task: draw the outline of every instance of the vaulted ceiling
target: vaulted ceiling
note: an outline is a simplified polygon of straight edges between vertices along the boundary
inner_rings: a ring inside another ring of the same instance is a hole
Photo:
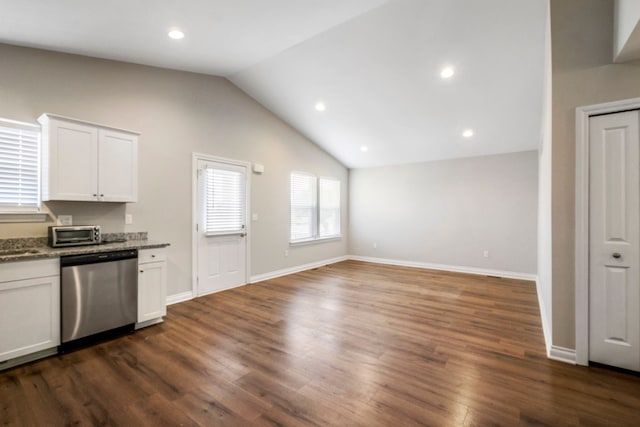
[[[364,167],[531,150],[538,148],[541,124],[547,0],[187,0],[114,0],[99,2],[80,0],[0,0],[0,42],[222,76],[228,79],[349,167]],[[166,37],[170,29],[180,29],[186,36],[179,41]],[[446,80],[439,75],[446,66],[455,72]],[[463,137],[464,130],[473,130],[472,137]]]

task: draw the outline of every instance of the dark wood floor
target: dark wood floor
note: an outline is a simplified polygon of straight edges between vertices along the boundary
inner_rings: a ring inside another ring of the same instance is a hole
[[[577,367],[546,359],[534,284],[530,282],[378,265],[349,261],[208,296],[170,307],[166,322],[109,342],[0,373],[0,424],[26,426],[63,425],[176,426],[180,425],[231,426],[468,426],[503,425],[593,426],[640,425],[640,377],[599,368]]]

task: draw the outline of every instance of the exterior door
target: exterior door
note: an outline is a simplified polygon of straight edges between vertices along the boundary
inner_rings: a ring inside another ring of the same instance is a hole
[[[198,195],[197,251],[197,292],[199,296],[247,284],[246,263],[246,206],[247,194],[246,187],[247,167],[243,165],[221,162],[198,160]]]
[[[640,175],[639,170],[640,148],[640,110],[592,117],[589,124],[590,165],[589,180],[590,189],[589,284],[589,360],[596,362],[640,372],[640,276],[639,272],[640,252]]]

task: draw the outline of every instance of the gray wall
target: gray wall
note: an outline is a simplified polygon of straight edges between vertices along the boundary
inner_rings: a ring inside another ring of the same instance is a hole
[[[73,214],[75,223],[99,223],[108,231],[148,231],[151,239],[169,242],[168,294],[176,294],[191,290],[191,223],[192,213],[191,172],[193,152],[265,164],[265,174],[251,176],[251,211],[259,214],[259,221],[251,223],[251,274],[256,275],[346,254],[346,238],[339,241],[290,248],[289,258],[284,256],[289,237],[289,174],[292,169],[339,178],[342,182],[343,210],[342,216],[343,234],[347,234],[347,209],[348,171],[337,161],[261,106],[228,81],[222,78],[17,47],[0,44],[0,117],[34,123],[39,115],[47,112],[142,132],[139,147],[139,202],[134,204],[50,203],[49,208],[56,214]],[[0,237],[46,236],[46,223],[33,224],[0,224]],[[124,225],[124,213],[133,213],[134,225]]]
[[[575,349],[575,288],[574,284],[575,174],[575,107],[605,102],[640,97],[640,61],[612,65],[614,0],[552,0],[551,5],[552,77],[552,192],[553,266],[552,270],[553,290],[552,318],[553,322],[553,345]]]
[[[354,255],[424,263],[430,263],[532,274],[536,273],[538,151],[519,153],[431,162],[397,166],[352,170],[350,176],[350,253]],[[483,258],[483,250],[489,250],[489,258]]]

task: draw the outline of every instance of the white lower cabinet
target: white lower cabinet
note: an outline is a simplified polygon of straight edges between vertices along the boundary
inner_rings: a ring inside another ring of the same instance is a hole
[[[147,249],[139,251],[138,271],[138,306],[137,327],[142,327],[162,321],[162,317],[166,315],[166,251],[163,247],[158,249]]]
[[[56,348],[60,343],[60,297],[59,258],[56,259],[3,263],[0,273],[0,363],[5,361],[45,350]]]

